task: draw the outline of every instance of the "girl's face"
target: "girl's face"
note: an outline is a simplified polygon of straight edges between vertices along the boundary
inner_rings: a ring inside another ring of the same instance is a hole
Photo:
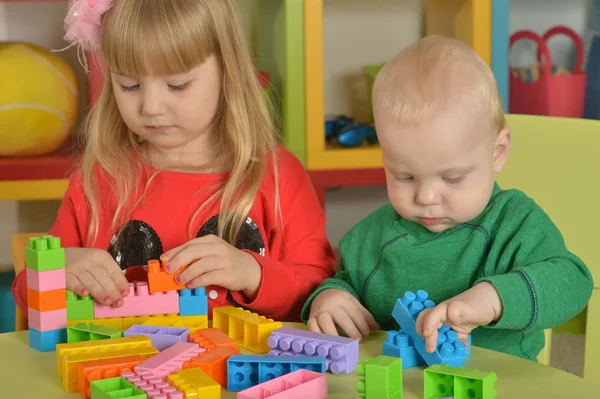
[[[129,129],[147,141],[149,145],[160,152],[196,153],[205,151],[211,142],[212,132],[211,125],[217,109],[221,93],[221,72],[215,55],[206,59],[205,63],[183,74],[164,76],[127,76],[115,71],[111,71],[111,78],[118,107],[123,118]]]

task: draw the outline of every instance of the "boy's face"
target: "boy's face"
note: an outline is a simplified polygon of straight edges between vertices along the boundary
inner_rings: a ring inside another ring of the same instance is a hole
[[[433,113],[429,120],[421,126],[398,126],[388,110],[374,110],[377,132],[381,146],[389,199],[396,211],[404,218],[421,224],[433,232],[441,232],[473,219],[481,213],[489,201],[494,183],[494,174],[501,171],[510,151],[510,134],[506,129],[496,135],[489,121],[469,111],[467,106],[450,105]]]

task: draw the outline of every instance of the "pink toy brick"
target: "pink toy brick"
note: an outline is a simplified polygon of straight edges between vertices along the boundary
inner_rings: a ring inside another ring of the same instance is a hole
[[[137,282],[134,290],[134,284],[130,282],[130,292],[128,296],[124,298],[124,304],[119,308],[115,308],[111,306],[107,306],[94,303],[94,318],[100,318],[122,317],[137,316],[143,316],[169,314],[179,314],[179,296],[176,290],[162,293],[149,294],[147,282]]]
[[[39,272],[33,269],[26,268],[27,287],[35,291],[41,292],[67,288],[66,287],[66,273],[65,268]]]
[[[148,399],[184,399],[184,394],[168,384],[164,379],[155,377],[153,373],[145,373],[129,372],[129,371],[121,374],[121,376],[141,390],[147,395]]]
[[[335,374],[344,373],[346,374],[354,371],[358,362],[359,341],[355,339],[324,334],[284,327],[277,330],[273,331],[268,339],[267,343],[272,350],[267,354],[276,356],[287,355],[291,355],[326,356],[326,369]]]
[[[154,377],[163,378],[182,369],[184,362],[189,360],[206,350],[204,348],[200,348],[196,343],[179,342],[134,367],[134,369],[137,374],[151,373]]]
[[[313,399],[322,399],[326,398],[328,394],[327,381],[327,375],[307,370],[301,369],[271,380],[242,391],[237,393],[237,399],[304,399],[308,398]]]
[[[67,312],[66,308],[56,310],[41,312],[31,308],[28,308],[28,322],[29,326],[41,332],[62,329],[67,328]]]

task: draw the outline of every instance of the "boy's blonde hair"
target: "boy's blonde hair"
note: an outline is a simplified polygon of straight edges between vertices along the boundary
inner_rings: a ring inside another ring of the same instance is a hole
[[[112,8],[103,16],[101,50],[107,72],[101,94],[86,123],[87,143],[82,169],[84,190],[91,209],[90,229],[87,238],[88,245],[97,238],[100,219],[108,215],[99,215],[101,196],[106,198],[107,193],[100,193],[95,174],[98,166],[106,173],[114,191],[108,194],[115,199],[115,213],[110,215],[113,229],[129,218],[134,207],[140,204],[151,180],[157,174],[149,175],[136,135],[127,128],[118,109],[108,71],[112,69],[131,76],[164,75],[184,73],[202,64],[210,55],[215,55],[220,65],[222,80],[222,93],[213,124],[219,159],[214,162],[224,162],[231,167],[229,176],[222,186],[196,212],[190,222],[189,233],[192,237],[192,222],[204,206],[220,199],[221,207],[218,223],[218,235],[233,244],[253,203],[265,175],[269,157],[273,157],[278,144],[268,106],[261,94],[256,72],[247,46],[234,0],[159,0],[145,1],[115,0]],[[275,158],[273,165],[276,180]],[[147,176],[146,182],[139,176]]]
[[[474,106],[473,112],[481,112],[491,123],[496,134],[506,127],[502,100],[492,71],[482,58],[471,48],[458,40],[438,35],[431,35],[419,40],[407,47],[384,66],[377,76],[373,87],[372,96],[373,108],[391,113],[397,124],[423,125],[435,111],[437,105],[450,103],[459,105]]]

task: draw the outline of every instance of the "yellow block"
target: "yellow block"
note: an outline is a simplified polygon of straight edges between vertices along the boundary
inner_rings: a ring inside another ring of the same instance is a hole
[[[198,399],[221,399],[221,386],[202,370],[198,368],[188,368],[179,371],[176,373],[168,376],[168,381],[170,385],[175,387],[184,393],[184,397],[187,399],[191,398]]]
[[[195,333],[199,329],[208,328],[208,315],[197,315],[195,316],[152,316],[142,323],[143,325],[160,326],[164,326],[182,328],[188,328],[191,333]]]
[[[283,327],[282,323],[267,318],[243,309],[230,306],[224,306],[213,308],[213,327],[217,328],[225,333],[241,347],[258,354],[266,353],[270,351],[267,341],[273,331]]]
[[[85,353],[77,353],[64,355],[62,359],[62,378],[63,386],[67,392],[74,392],[78,390],[78,367],[79,363],[89,361],[105,359],[110,359],[134,355],[148,355],[152,356],[160,352],[156,348],[149,346],[151,347],[127,347],[119,349],[115,349],[105,348],[108,350],[100,351],[92,351]]]
[[[152,347],[152,341],[146,336],[136,336],[132,337],[125,337],[102,340],[87,341],[72,343],[56,344],[56,363],[58,376],[62,378],[62,368],[63,358],[68,355],[89,353],[96,352],[106,352],[108,351],[129,348]]]
[[[120,329],[123,329],[123,318],[120,317],[116,318],[103,318],[87,320],[67,320],[67,326],[71,326],[78,323],[86,323],[88,324],[93,323],[98,325]]]

